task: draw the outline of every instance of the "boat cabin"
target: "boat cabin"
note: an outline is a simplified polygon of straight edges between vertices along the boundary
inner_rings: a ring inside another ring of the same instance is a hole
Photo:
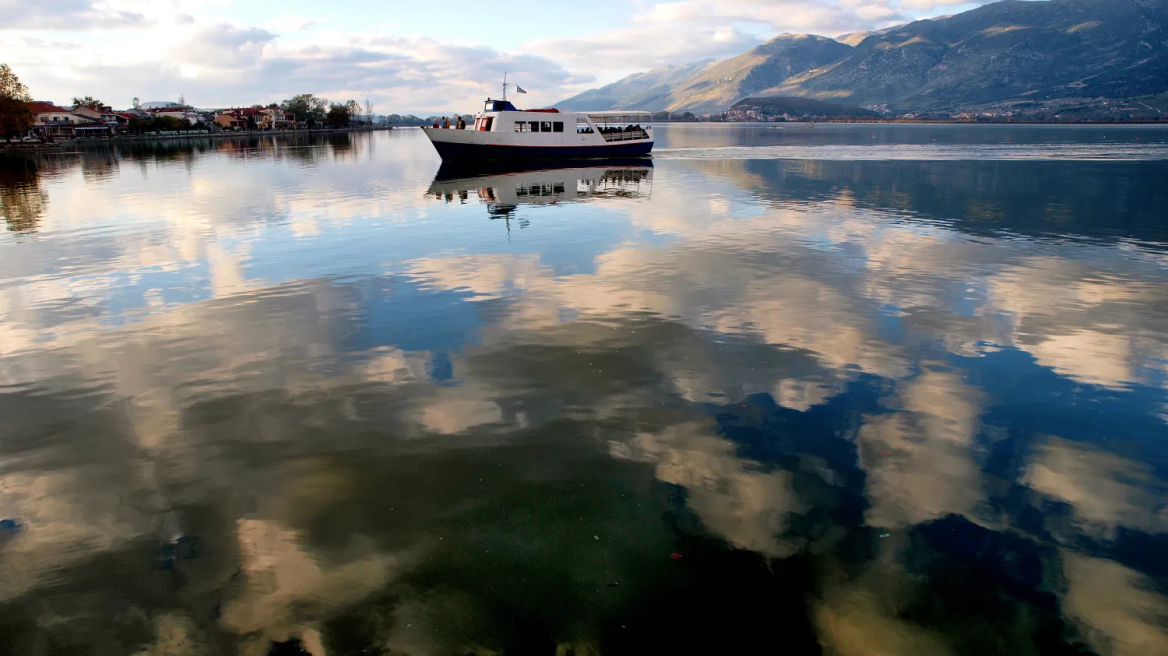
[[[555,134],[600,135],[604,142],[634,141],[651,138],[650,113],[636,111],[570,112],[554,109],[519,110],[510,101],[489,99],[485,103],[483,112],[477,116],[473,127],[473,131],[530,135]]]
[[[508,159],[515,160],[553,158],[639,157],[651,153],[654,142],[649,112],[573,112],[553,108],[520,110],[507,100],[488,99],[472,125],[462,129],[423,127],[424,132],[444,160],[467,159]]]

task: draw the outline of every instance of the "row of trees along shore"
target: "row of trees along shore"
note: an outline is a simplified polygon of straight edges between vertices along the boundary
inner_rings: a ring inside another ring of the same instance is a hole
[[[363,105],[354,100],[350,100],[343,103],[331,103],[327,99],[308,94],[300,94],[279,104],[284,112],[293,114],[298,122],[321,123],[337,126],[349,126],[357,115],[363,115],[371,122],[375,106],[367,99]],[[386,123],[393,125],[411,126],[428,125],[439,121],[444,117],[434,116],[424,118],[410,114],[390,114],[383,117]],[[473,121],[473,115],[462,115],[467,121]],[[458,115],[453,113],[450,117],[454,121]]]
[[[373,105],[367,99],[363,105],[354,99],[341,103],[331,103],[326,99],[310,94],[300,94],[280,103],[280,108],[287,113],[294,114],[296,122],[304,122],[309,125],[316,124],[325,124],[340,127],[345,127],[351,125],[355,117],[362,114],[371,117],[373,113]]]
[[[20,81],[7,64],[0,64],[0,137],[23,134],[31,126],[33,117],[28,105],[32,100],[27,88]]]

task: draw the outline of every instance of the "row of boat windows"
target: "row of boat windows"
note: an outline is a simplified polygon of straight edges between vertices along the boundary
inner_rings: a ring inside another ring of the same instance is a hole
[[[529,121],[517,121],[515,124],[515,132],[519,133],[534,132],[551,132],[560,133],[564,132],[564,123],[559,121],[549,122],[551,121]]]
[[[566,191],[565,183],[541,183],[543,184],[523,185],[516,185],[516,197],[542,196],[563,195]]]

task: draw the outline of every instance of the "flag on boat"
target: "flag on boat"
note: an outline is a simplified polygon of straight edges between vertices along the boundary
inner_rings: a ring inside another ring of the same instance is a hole
[[[516,85],[516,92],[521,94],[525,94],[527,93],[523,88],[518,85]]]

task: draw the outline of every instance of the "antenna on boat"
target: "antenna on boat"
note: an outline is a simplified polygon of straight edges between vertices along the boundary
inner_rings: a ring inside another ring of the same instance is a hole
[[[504,75],[504,79],[502,93],[502,98],[505,102],[506,100],[506,90],[508,85],[507,84],[507,72],[505,71]]]

